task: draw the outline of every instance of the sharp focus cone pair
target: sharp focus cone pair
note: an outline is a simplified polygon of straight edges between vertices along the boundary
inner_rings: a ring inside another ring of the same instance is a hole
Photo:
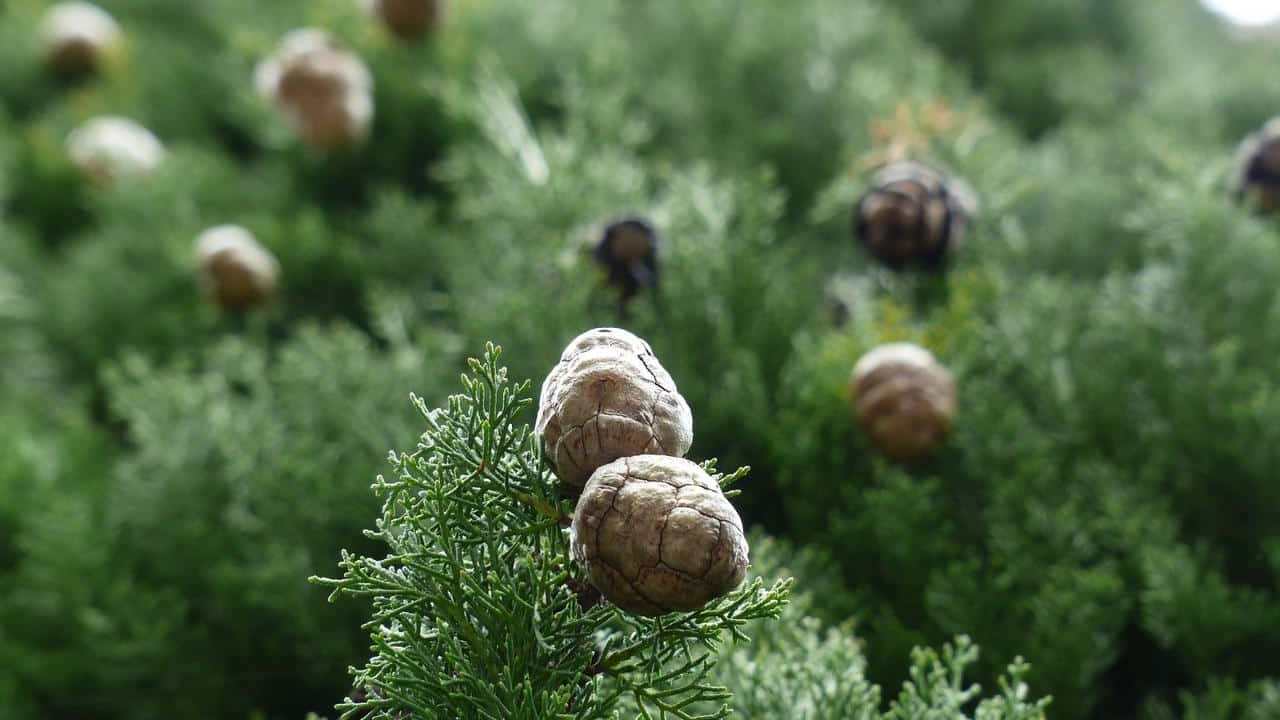
[[[715,480],[697,464],[683,458],[692,443],[692,413],[675,384],[645,341],[623,329],[601,328],[584,333],[571,342],[543,384],[536,426],[557,475],[566,487],[580,492],[571,527],[571,551],[584,567],[593,585],[610,601],[628,612],[649,616],[696,609],[738,587],[745,577],[749,554],[741,519]]]

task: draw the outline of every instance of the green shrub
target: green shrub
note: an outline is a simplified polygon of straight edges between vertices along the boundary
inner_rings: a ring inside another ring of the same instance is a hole
[[[1192,0],[1115,3],[813,1],[801,3],[457,0],[442,31],[419,45],[400,45],[349,1],[174,3],[167,0],[104,0],[129,37],[121,62],[78,84],[56,82],[38,63],[35,28],[45,0],[11,0],[0,13],[0,584],[0,690],[16,717],[293,717],[327,708],[351,689],[342,669],[366,654],[359,607],[328,605],[300,580],[331,565],[339,546],[369,554],[371,460],[418,430],[402,400],[411,390],[437,402],[464,349],[493,340],[509,348],[512,375],[540,381],[568,339],[593,326],[624,325],[649,339],[696,411],[694,455],[754,467],[740,505],[747,520],[803,547],[799,561],[763,540],[759,571],[791,563],[802,587],[793,622],[757,627],[758,644],[726,650],[715,681],[734,688],[741,714],[769,714],[788,697],[813,699],[825,674],[870,717],[922,716],[964,695],[964,683],[934,681],[961,666],[996,699],[946,712],[1012,719],[1040,712],[995,683],[1022,656],[1027,684],[1052,695],[1054,718],[1256,718],[1272,712],[1280,613],[1276,468],[1277,224],[1236,207],[1225,192],[1235,142],[1279,109],[1273,45],[1237,43]],[[850,214],[873,164],[900,152],[931,162],[973,184],[982,207],[950,273],[937,277],[898,276],[873,265],[850,236]],[[371,65],[377,110],[369,144],[328,156],[305,149],[252,88],[252,70],[288,29],[325,26]],[[846,385],[854,361],[878,342],[918,339],[957,373],[961,404],[953,439],[930,462],[893,466],[873,454],[851,419]],[[246,225],[282,262],[282,290],[274,305],[242,319],[221,314],[200,297],[192,246],[199,231],[222,222]],[[107,188],[82,181],[64,155],[66,133],[97,113],[124,114],[152,128],[172,152],[155,176]],[[603,222],[631,212],[649,217],[662,234],[660,286],[623,307],[588,254]],[[936,698],[917,706],[909,689],[895,712],[872,691],[914,678]],[[914,650],[953,642],[951,655]],[[830,312],[829,282],[843,306]]]
[[[63,493],[48,493],[59,502],[40,509],[20,540],[15,583],[24,591],[6,605],[24,623],[15,626],[21,683],[48,714],[89,713],[104,717],[245,716],[253,710],[278,718],[323,708],[344,691],[343,671],[362,651],[359,622],[351,607],[332,607],[305,581],[308,575],[329,565],[339,547],[367,547],[360,534],[375,509],[368,492],[372,466],[394,439],[412,437],[411,413],[399,411],[410,388],[433,395],[456,362],[447,347],[426,337],[420,346],[376,349],[360,333],[340,328],[330,331],[307,329],[270,356],[242,340],[218,343],[198,369],[181,365],[161,371],[135,355],[109,374],[108,386],[127,435],[128,449],[107,477],[89,471],[84,479],[67,470]],[[121,692],[122,688],[149,688],[145,693]]]

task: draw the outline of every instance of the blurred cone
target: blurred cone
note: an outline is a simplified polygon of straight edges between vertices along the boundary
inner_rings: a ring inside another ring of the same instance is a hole
[[[653,226],[643,219],[632,217],[611,223],[606,227],[595,248],[594,257],[607,273],[607,282],[620,291],[623,302],[629,301],[642,290],[656,287],[658,280],[658,253],[659,238]]]
[[[73,163],[90,178],[101,183],[111,183],[123,177],[149,174],[163,161],[166,152],[161,142],[147,129],[128,119],[115,116],[101,116],[90,120],[73,131],[68,137],[66,143],[68,155]]]
[[[406,42],[416,41],[438,28],[443,20],[445,9],[445,0],[362,0],[362,4],[366,11],[377,18],[399,39]]]
[[[106,12],[97,6],[83,2],[65,2],[53,6],[46,13],[40,29],[46,64],[60,74],[69,76],[84,75],[100,70],[105,58],[120,45],[122,34],[117,22]]]
[[[281,111],[304,142],[319,150],[333,150],[358,144],[367,137],[373,117],[372,79],[366,66],[356,55],[339,47],[329,35],[319,30],[307,28],[289,32],[281,41],[276,53],[259,64],[254,76],[257,91]]]
[[[278,261],[267,249],[260,245],[247,229],[235,225],[224,225],[208,229],[197,238],[196,252],[206,293],[223,308],[230,311],[242,312],[265,303],[273,296],[277,286],[279,273]]]
[[[924,457],[940,446],[950,432],[956,409],[956,391],[951,374],[925,349],[909,343],[893,343],[877,347],[862,357],[855,366],[851,382],[854,409],[859,423],[877,449],[890,459],[906,462]]]
[[[1246,138],[1239,147],[1234,191],[1238,197],[1265,213],[1280,211],[1280,116],[1269,121],[1262,129]]]
[[[961,242],[965,228],[975,209],[971,194],[956,182],[950,181],[937,171],[915,162],[904,161],[890,164],[874,176],[871,188],[858,203],[855,213],[855,232],[858,239],[873,257],[894,271],[912,267],[928,270],[941,269]]]

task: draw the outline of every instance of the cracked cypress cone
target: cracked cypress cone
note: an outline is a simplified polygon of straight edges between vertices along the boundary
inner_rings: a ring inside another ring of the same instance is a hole
[[[618,289],[624,302],[629,300],[642,290],[656,287],[658,279],[658,266],[657,255],[659,240],[656,230],[645,220],[637,218],[628,218],[611,223],[606,227],[594,251],[595,260],[606,270],[608,284]]]
[[[119,47],[122,33],[116,21],[105,11],[95,5],[83,2],[65,2],[52,6],[44,16],[40,30],[46,64],[56,72],[66,75],[83,75],[99,70],[107,56]]]
[[[94,181],[108,183],[123,177],[144,175],[153,171],[163,160],[166,154],[163,145],[149,130],[128,119],[114,116],[101,116],[90,120],[70,133],[66,141],[67,153],[73,164]]]
[[[1268,122],[1261,130],[1248,137],[1241,145],[1238,153],[1235,192],[1244,201],[1252,204],[1263,212],[1270,213],[1280,211],[1280,116]]]
[[[873,177],[872,187],[857,204],[855,215],[855,230],[857,237],[870,254],[890,269],[901,270],[912,267],[928,270],[940,270],[960,244],[965,228],[976,208],[971,194],[959,183],[948,179],[936,170],[915,162],[898,162],[885,167]]]
[[[575,559],[584,566],[593,585],[612,603],[631,613],[647,616],[698,609],[742,584],[748,564],[748,547],[739,515],[715,481],[696,462],[663,455],[641,455],[618,459],[595,470],[578,501],[571,529],[571,549]]]
[[[413,42],[439,27],[443,19],[445,0],[362,0],[362,4],[366,12],[380,19],[385,26],[399,39],[406,42]]]
[[[880,346],[865,354],[855,366],[852,379],[853,401],[857,419],[875,447],[892,460],[905,462],[923,457],[938,447],[950,432],[956,409],[956,391],[951,374],[925,349],[909,343],[893,343]]]
[[[279,271],[278,261],[267,249],[260,245],[247,229],[233,225],[222,225],[205,230],[197,239],[196,250],[203,284],[209,296],[225,309],[233,311],[244,311],[266,302],[274,293],[277,286]]]
[[[692,412],[671,378],[645,341],[627,331],[615,328],[597,328],[580,335],[570,343],[543,383],[535,426],[559,479],[570,487],[581,488],[596,469],[619,458],[649,453],[682,457],[692,443]]]
[[[259,94],[274,104],[305,143],[318,150],[327,151],[356,145],[367,137],[373,116],[372,78],[366,66],[356,55],[342,48],[325,32],[317,29],[305,28],[289,32],[282,39],[276,53],[259,64],[255,72],[255,84]]]

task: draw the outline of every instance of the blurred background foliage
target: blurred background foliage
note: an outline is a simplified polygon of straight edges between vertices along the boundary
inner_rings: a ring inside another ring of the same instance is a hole
[[[37,42],[43,0],[8,0],[0,17],[0,692],[0,717],[293,717],[325,711],[347,691],[345,668],[364,656],[359,607],[328,604],[306,575],[331,572],[340,547],[358,547],[376,505],[367,488],[385,452],[417,437],[407,393],[437,402],[452,389],[463,358],[491,339],[505,346],[513,375],[540,381],[568,339],[591,326],[621,324],[649,339],[695,410],[695,455],[755,468],[739,504],[747,521],[804,549],[757,537],[758,569],[795,571],[806,597],[786,633],[728,660],[746,717],[765,717],[778,703],[806,656],[857,670],[848,687],[861,698],[869,681],[897,690],[911,666],[911,648],[966,634],[984,649],[969,674],[987,687],[1020,655],[1056,719],[1258,720],[1280,709],[1280,383],[1280,228],[1233,205],[1225,192],[1234,143],[1280,109],[1280,44],[1239,39],[1190,0],[890,2],[455,0],[440,31],[417,45],[400,44],[349,0],[103,0],[125,31],[126,49],[98,78],[67,84],[44,71]],[[874,163],[899,148],[969,180],[983,204],[955,269],[942,279],[887,275],[854,248],[848,218]],[[360,54],[374,74],[375,120],[366,145],[328,156],[302,147],[253,90],[252,69],[286,30],[322,26]],[[957,376],[961,407],[953,440],[931,461],[904,469],[876,457],[851,421],[846,385],[854,361],[877,343],[906,339],[926,344]],[[247,226],[282,263],[281,297],[249,317],[225,316],[201,297],[192,243],[201,229],[226,222]],[[157,174],[105,188],[82,180],[66,157],[62,140],[75,125],[102,112],[127,116],[151,128],[172,151]],[[605,221],[637,212],[663,234],[659,287],[622,311],[588,252]]]

